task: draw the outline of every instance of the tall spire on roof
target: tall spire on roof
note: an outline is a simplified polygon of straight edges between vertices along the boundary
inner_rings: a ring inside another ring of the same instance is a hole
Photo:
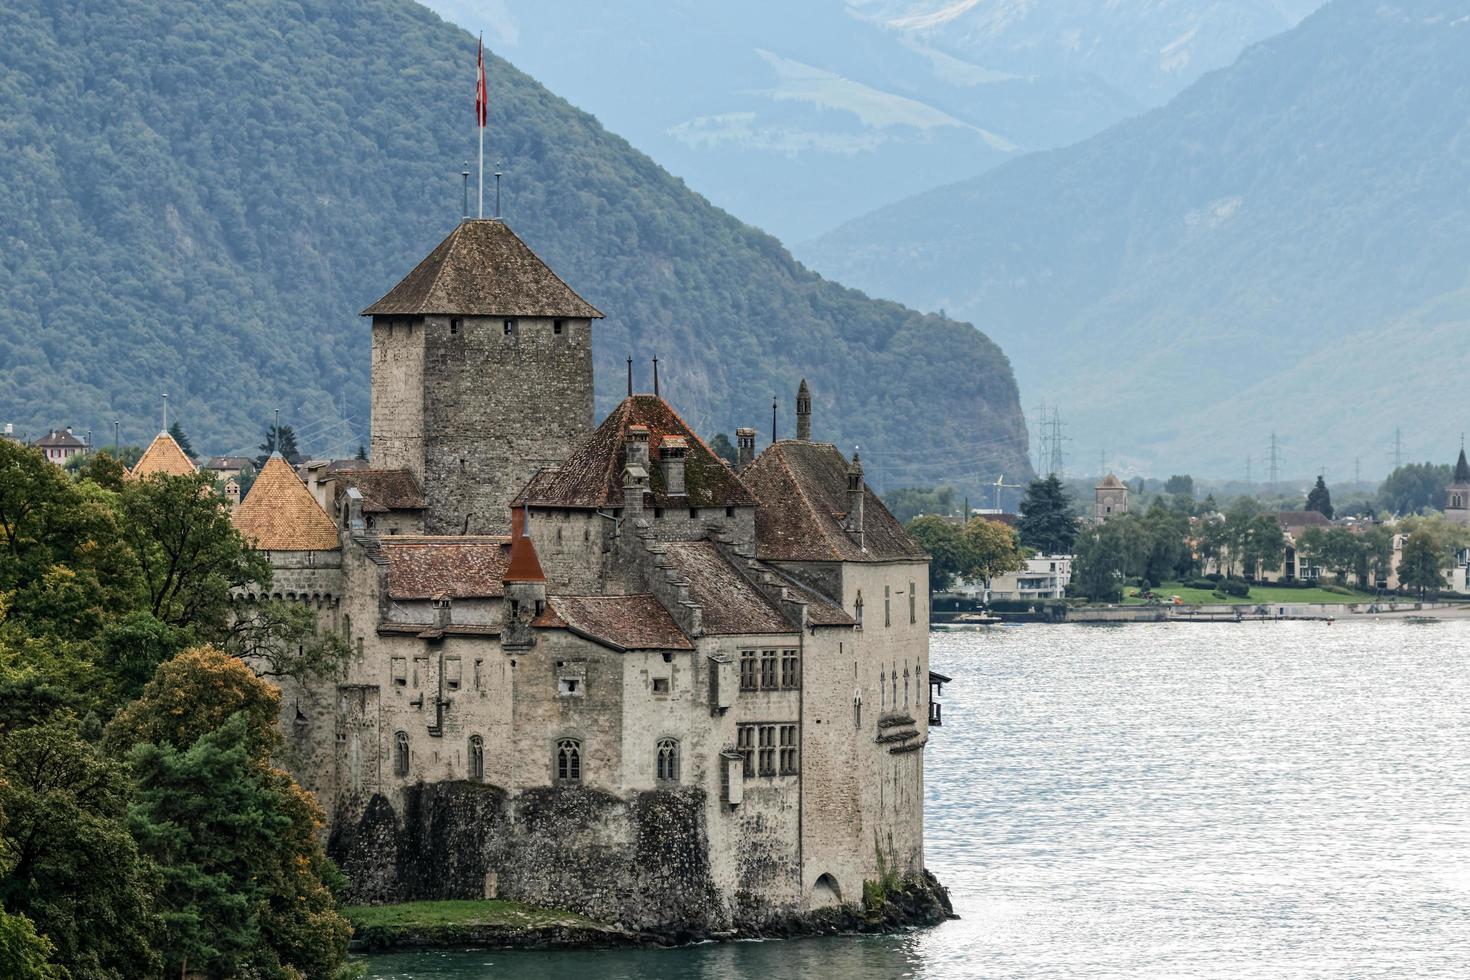
[[[1462,444],[1454,472],[1453,481],[1455,485],[1470,485],[1470,461],[1467,461],[1465,449]]]
[[[796,398],[796,439],[804,441],[810,441],[812,415],[811,396],[807,381],[803,378],[800,383]]]

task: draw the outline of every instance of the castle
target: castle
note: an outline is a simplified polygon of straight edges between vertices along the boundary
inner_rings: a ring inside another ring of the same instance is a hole
[[[305,484],[281,457],[268,459],[234,517],[239,530],[270,558],[273,596],[309,604],[350,649],[340,676],[305,684],[283,681],[282,721],[296,773],[328,813],[329,849],[349,876],[356,901],[504,897],[581,912],[636,928],[687,934],[758,929],[774,918],[863,902],[864,884],[923,873],[924,754],[934,705],[928,659],[928,559],[866,485],[860,460],[811,437],[818,422],[804,381],[796,402],[796,436],[755,452],[755,431],[738,429],[738,465],[724,463],[659,394],[633,393],[594,426],[592,331],[601,314],[557,277],[502,220],[466,220],[364,315],[372,320],[371,467],[326,474]],[[240,594],[242,613],[261,595]]]

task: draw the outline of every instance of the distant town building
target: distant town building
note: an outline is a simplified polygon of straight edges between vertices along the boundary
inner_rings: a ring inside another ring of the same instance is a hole
[[[1117,476],[1109,472],[1095,489],[1095,519],[1101,522],[1113,517],[1128,513],[1128,501],[1129,491],[1127,487]]]
[[[1470,463],[1462,446],[1457,460],[1451,482],[1446,491],[1444,511],[1446,518],[1452,522],[1463,525],[1470,525]]]
[[[1073,555],[1051,555],[1028,558],[1023,570],[996,576],[991,580],[988,599],[993,600],[1032,600],[1064,598],[1070,580]]]
[[[36,441],[33,445],[42,451],[45,458],[59,466],[63,466],[74,457],[87,455],[91,448],[88,443],[74,434],[71,426],[59,430],[53,429],[48,431],[47,435]]]
[[[254,462],[252,458],[243,456],[212,456],[200,468],[220,480],[234,479],[238,481],[242,473],[248,468],[253,468]]]

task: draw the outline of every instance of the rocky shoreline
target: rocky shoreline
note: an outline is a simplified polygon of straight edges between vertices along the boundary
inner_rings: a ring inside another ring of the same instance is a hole
[[[905,879],[862,905],[842,905],[801,913],[791,913],[729,930],[630,930],[615,924],[601,924],[570,915],[563,921],[528,923],[486,922],[374,924],[356,927],[351,946],[355,952],[383,952],[418,949],[455,949],[478,948],[544,950],[672,947],[702,942],[753,939],[786,939],[855,933],[882,934],[929,927],[957,918],[946,890],[928,870]]]

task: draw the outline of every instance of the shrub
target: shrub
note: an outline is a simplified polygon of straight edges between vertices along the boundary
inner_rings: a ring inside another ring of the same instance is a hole
[[[1216,587],[1216,581],[1208,578],[1202,578],[1184,582],[1183,585],[1189,588],[1207,590],[1213,591]]]
[[[1250,587],[1246,582],[1239,580],[1226,579],[1220,581],[1217,586],[1217,592],[1231,597],[1242,598],[1248,597],[1250,593]]]

